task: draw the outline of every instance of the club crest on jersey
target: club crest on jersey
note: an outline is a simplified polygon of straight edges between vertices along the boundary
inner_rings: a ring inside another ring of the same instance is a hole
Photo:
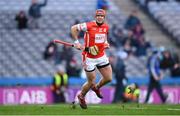
[[[99,28],[99,32],[103,32],[103,28]]]
[[[99,28],[99,32],[106,32],[106,28]]]

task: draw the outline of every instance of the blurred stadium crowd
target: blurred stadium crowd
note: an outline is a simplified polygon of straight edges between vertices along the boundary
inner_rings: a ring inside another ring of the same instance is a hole
[[[46,51],[44,54],[44,59],[48,60],[54,58],[55,64],[59,64],[65,61],[68,73],[71,76],[80,76],[81,69],[80,58],[78,52],[74,53],[73,49],[67,47],[57,46],[50,42],[53,39],[63,39],[66,41],[72,41],[69,33],[69,29],[72,24],[92,19],[93,14],[92,14],[95,9],[96,4],[95,0],[87,2],[82,4],[80,0],[74,5],[69,8],[65,7],[73,1],[63,1],[49,0],[46,7],[42,7],[42,17],[38,19],[38,23],[39,27],[32,28],[31,20],[29,5],[30,7],[31,0],[27,0],[19,2],[18,0],[12,1],[7,4],[5,0],[2,0],[0,4],[1,4],[1,25],[0,23],[1,31],[1,39],[2,43],[1,45],[2,49],[1,66],[2,70],[0,72],[1,76],[8,77],[14,76],[17,77],[22,77],[27,76],[31,77],[36,76],[47,76],[51,75],[54,71],[54,65],[48,61],[48,62],[43,60],[42,57],[43,52]],[[141,77],[146,74],[145,68],[146,69],[145,62],[147,58],[150,50],[158,46],[152,46],[157,43],[152,43],[151,41],[147,41],[145,37],[146,31],[137,15],[138,15],[138,11],[134,10],[130,16],[124,16],[122,11],[119,10],[114,4],[110,2],[109,4],[108,15],[107,20],[111,27],[111,30],[109,36],[109,41],[111,45],[112,52],[114,52],[120,55],[122,50],[130,56],[128,61],[125,61],[128,66],[127,72],[128,77],[134,75]],[[159,2],[154,1],[146,3],[148,4],[149,11],[165,28],[174,35],[178,42],[179,32],[179,25],[178,16],[179,3],[175,1],[163,2]],[[19,15],[25,15],[25,20],[17,21],[20,20]],[[172,20],[168,20],[168,17],[172,17],[171,14],[175,16]],[[145,0],[142,3],[142,0],[139,3],[145,5]],[[82,32],[82,34],[80,34],[80,38],[84,37]],[[164,8],[165,7],[169,12],[165,11]],[[142,66],[138,65],[141,61]],[[163,8],[159,7],[159,3]],[[82,18],[87,17],[87,20]],[[78,9],[74,10],[76,6]]]
[[[179,53],[176,53],[174,49],[167,46],[159,45],[146,38],[146,31],[141,21],[138,17],[138,10],[135,8],[129,16],[125,16],[122,10],[111,1],[107,0],[109,3],[102,7],[101,4],[97,4],[97,0],[38,0],[40,4],[33,7],[31,6],[31,2],[36,2],[36,0],[0,0],[0,79],[6,78],[11,79],[37,78],[44,79],[51,78],[57,72],[56,67],[60,65],[64,66],[69,78],[83,78],[84,74],[81,64],[81,53],[73,48],[52,43],[52,39],[60,39],[65,41],[72,42],[70,31],[70,27],[74,24],[86,21],[93,19],[95,8],[104,8],[107,12],[107,21],[110,25],[109,42],[112,47],[106,51],[110,57],[112,65],[113,65],[114,73],[121,71],[122,78],[126,81],[130,78],[143,79],[148,77],[147,63],[149,57],[155,49],[156,50],[162,52],[163,59],[161,63],[161,67],[164,71],[165,77],[169,78],[180,77],[180,70]],[[180,2],[177,0],[135,0],[137,4],[141,6],[157,23],[161,25],[166,34],[168,32],[177,44],[176,48],[180,43]],[[83,42],[83,33],[81,33],[79,37],[81,42]],[[113,82],[117,81],[115,77]],[[117,62],[119,62],[117,67]]]

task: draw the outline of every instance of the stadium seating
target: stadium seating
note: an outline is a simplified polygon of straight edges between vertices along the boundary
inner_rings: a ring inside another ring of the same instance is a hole
[[[167,33],[170,33],[178,44],[180,44],[180,21],[179,23],[180,17],[180,3],[174,0],[169,0],[167,1],[162,1],[158,2],[156,1],[152,1],[148,2],[147,7],[150,14],[169,32]],[[140,4],[144,6],[145,4],[145,0],[137,0]]]
[[[85,0],[49,0],[47,6],[41,10],[43,15],[40,21],[40,28],[31,30],[32,29],[18,30],[16,28],[16,24],[14,20],[15,14],[19,12],[19,11],[23,9],[27,12],[31,0],[14,0],[8,1],[8,5],[6,0],[1,0],[0,3],[0,32],[2,36],[0,40],[2,44],[0,44],[0,48],[2,48],[0,52],[1,55],[0,60],[0,77],[11,78],[17,77],[18,78],[22,78],[26,77],[33,78],[39,77],[42,78],[46,78],[52,76],[55,71],[55,66],[53,63],[43,60],[42,55],[45,48],[49,41],[55,38],[59,38],[64,39],[67,41],[72,41],[69,36],[70,26],[74,23],[75,19],[79,19],[82,21],[89,20],[93,19],[93,15],[95,8],[96,4],[96,0],[87,1]],[[144,77],[146,74],[146,63],[144,59],[139,59],[133,56],[125,62],[127,65],[127,76],[130,77],[136,75],[136,77]],[[110,25],[115,24],[121,27],[126,19],[123,15],[121,11],[111,2],[110,3],[111,8],[108,13],[108,17],[107,19]],[[143,65],[138,65],[140,63]]]

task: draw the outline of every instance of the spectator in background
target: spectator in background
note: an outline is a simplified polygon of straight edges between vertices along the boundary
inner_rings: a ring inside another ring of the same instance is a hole
[[[144,37],[145,31],[146,30],[144,30],[142,25],[138,24],[133,28],[132,32],[133,30],[133,35],[137,42],[138,40],[139,42],[139,40],[143,35]]]
[[[52,94],[53,92],[54,103],[63,103],[67,102],[66,99],[67,94],[68,82],[68,75],[66,73],[65,67],[62,65],[58,65],[57,67],[57,71],[55,75],[53,77],[53,81],[51,86]]]
[[[27,26],[28,19],[24,11],[20,11],[16,16],[15,19],[17,22],[17,28],[21,30],[21,29],[25,29],[29,26]]]
[[[114,96],[112,103],[116,103],[122,101],[123,101],[124,97],[123,99],[123,95],[125,87],[125,86],[123,82],[123,81],[127,80],[125,73],[125,65],[123,60],[127,58],[127,56],[128,56],[126,52],[119,52],[118,55],[119,56],[111,55],[112,56],[108,59],[110,59],[110,63],[112,64],[112,68],[115,75],[116,82]]]
[[[32,0],[32,4],[30,5],[29,12],[30,20],[29,25],[30,23],[31,28],[39,28],[39,23],[38,25],[39,19],[41,16],[41,8],[47,5],[47,0],[44,0],[44,3],[38,3],[37,0]]]
[[[55,59],[57,54],[57,45],[53,42],[49,42],[45,49],[43,56],[44,59],[47,60]]]
[[[58,52],[57,56],[56,60],[57,59],[55,64],[64,64],[66,69],[66,73],[71,77],[71,76],[75,77],[79,77],[80,76],[81,66],[78,62],[76,56],[75,56],[71,46],[63,46],[62,50],[59,52]]]
[[[174,64],[172,68],[171,69],[171,76],[174,78],[180,77],[180,64],[179,57],[175,52],[172,56],[174,61]]]
[[[125,39],[123,46],[123,50],[129,54],[127,55],[132,55],[134,51],[132,45],[131,41],[132,40],[128,39],[126,41]]]
[[[164,49],[162,53],[163,57],[162,61],[161,59],[161,64],[160,65],[162,69],[169,69],[167,68],[174,67],[172,66],[176,63],[175,62],[169,50],[168,49]]]
[[[151,47],[150,43],[145,41],[145,40],[144,36],[140,36],[138,41],[136,42],[136,46],[137,50],[136,48],[136,54],[135,52],[136,56],[140,57],[141,56],[146,56],[147,54],[147,49]]]
[[[134,49],[134,48],[136,41],[133,35],[133,32],[131,31],[127,31],[127,35],[123,40],[123,50],[127,52],[129,56],[130,55],[133,54],[135,50]]]
[[[71,59],[71,61],[67,63],[67,73],[69,76],[76,77],[80,77],[80,75],[82,68],[81,64],[78,60],[76,56],[73,56]]]
[[[109,9],[109,5],[107,0],[97,0],[97,4],[96,9],[102,9],[106,11]]]
[[[166,97],[163,93],[162,87],[160,83],[160,81],[163,77],[163,75],[160,68],[160,62],[162,59],[162,55],[161,51],[157,50],[155,50],[153,54],[150,57],[148,61],[148,66],[150,79],[148,89],[147,95],[145,101],[145,103],[147,103],[149,99],[150,95],[150,93],[154,90],[152,89],[156,89],[158,94],[159,94],[160,98],[163,103],[165,103],[166,99]]]
[[[74,55],[73,51],[71,46],[68,46],[64,45],[62,49],[58,54],[59,55],[58,60],[60,60],[56,63],[58,64],[64,62],[65,62],[65,64],[69,63],[72,59]]]
[[[133,10],[132,12],[127,19],[124,26],[125,29],[132,30],[137,26],[135,25],[141,25],[141,22],[137,15],[137,10]]]
[[[178,54],[172,53],[168,50],[166,48],[163,52],[163,60],[161,62],[161,68],[166,69],[170,69],[171,75],[173,78],[180,77],[180,64],[179,59],[177,55]]]
[[[110,44],[116,48],[122,47],[123,42],[124,38],[124,36],[123,29],[119,28],[116,28],[118,27],[114,24],[112,27],[112,36],[113,36],[110,40]]]

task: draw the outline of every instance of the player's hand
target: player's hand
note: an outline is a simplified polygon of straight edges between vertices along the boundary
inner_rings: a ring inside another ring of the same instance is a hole
[[[105,49],[109,49],[110,47],[109,43],[105,43],[104,46]]]
[[[79,43],[74,43],[74,47],[79,50],[80,50],[81,46],[81,44]]]
[[[94,46],[89,47],[89,53],[95,56],[96,55],[99,53],[99,49],[96,45]]]
[[[85,49],[84,46],[79,43],[74,43],[74,47],[79,50],[83,50],[82,51]]]
[[[76,49],[80,50],[84,50],[84,48],[81,44],[81,42],[80,44],[78,40],[75,40],[73,45]]]

